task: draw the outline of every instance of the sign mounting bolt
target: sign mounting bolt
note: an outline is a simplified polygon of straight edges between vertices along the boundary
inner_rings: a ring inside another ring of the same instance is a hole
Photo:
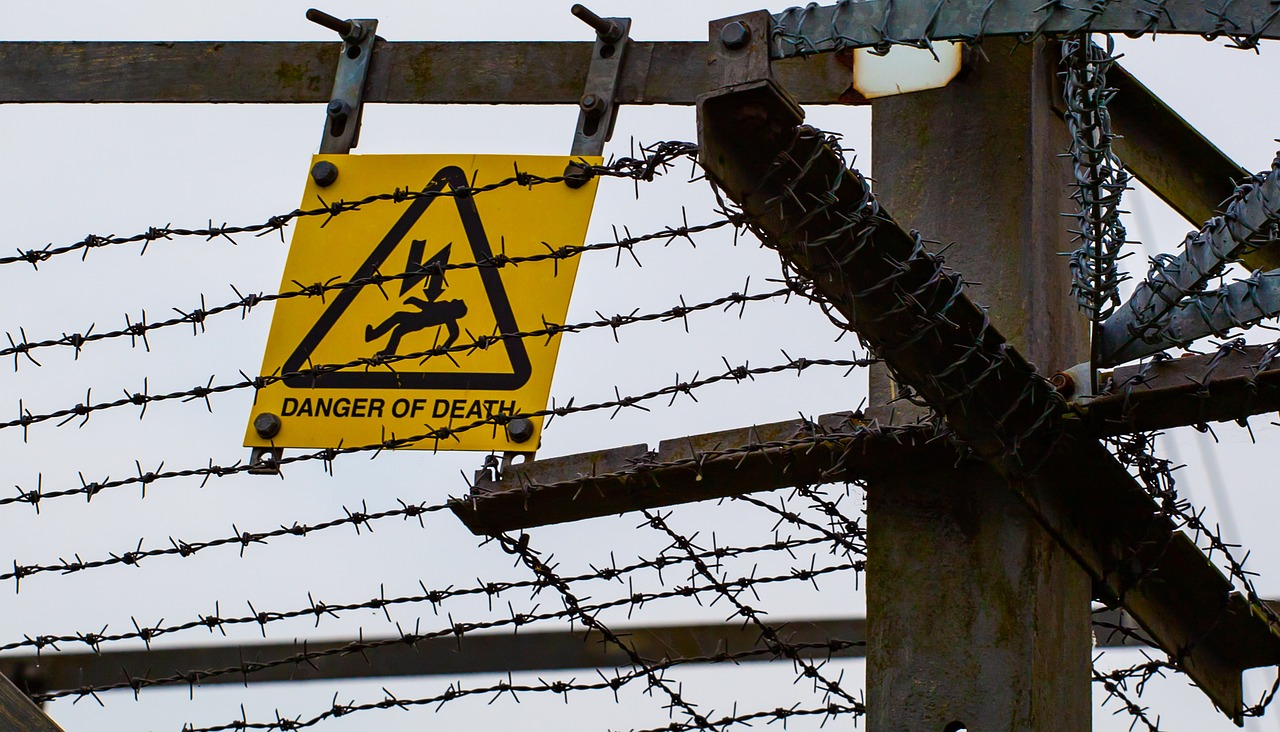
[[[506,427],[507,432],[511,440],[517,443],[522,443],[526,442],[532,438],[534,433],[534,427],[531,421],[526,418],[515,418],[510,421]]]
[[[266,439],[270,439],[276,436],[280,431],[282,424],[280,417],[275,414],[263,412],[256,416],[253,423],[254,429],[261,438]]]
[[[337,167],[332,162],[326,161],[318,161],[312,168],[310,173],[315,183],[321,187],[327,187],[333,184],[337,180],[339,172]]]

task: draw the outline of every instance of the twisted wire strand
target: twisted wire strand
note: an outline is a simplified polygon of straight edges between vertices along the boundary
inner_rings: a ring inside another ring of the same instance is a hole
[[[168,393],[150,394],[146,383],[141,391],[123,390],[125,397],[96,403],[91,401],[92,390],[79,404],[43,413],[33,413],[20,402],[18,418],[0,422],[0,430],[22,427],[25,441],[30,426],[57,420],[59,428],[79,418],[82,427],[93,413],[130,406],[140,407],[140,418],[144,417],[148,404],[168,401],[191,402],[202,401],[211,412],[210,396],[252,388],[255,392],[276,383],[304,383],[310,377],[356,369],[385,368],[394,372],[394,365],[411,361],[423,363],[435,358],[452,358],[452,354],[469,354],[498,344],[536,338],[551,339],[559,335],[609,327],[616,334],[620,327],[644,322],[680,320],[687,325],[687,315],[719,308],[729,310],[738,305],[741,318],[745,304],[789,297],[792,292],[788,287],[766,293],[748,294],[737,292],[692,305],[680,304],[659,312],[604,315],[597,311],[598,320],[569,324],[556,324],[543,320],[543,327],[527,331],[502,332],[494,335],[473,336],[471,341],[435,346],[424,350],[356,358],[343,363],[314,365],[300,370],[252,377],[242,374],[242,380],[214,385],[214,375],[205,384]]]
[[[799,374],[813,367],[845,367],[849,371],[875,363],[875,359],[813,359],[788,357],[788,362],[766,367],[732,366],[725,360],[726,371],[722,374],[682,381],[678,377],[675,384],[641,394],[624,396],[615,388],[616,399],[583,405],[566,404],[532,412],[507,415],[497,414],[454,427],[430,428],[425,432],[405,437],[389,436],[379,443],[355,446],[343,446],[283,457],[275,462],[278,466],[321,460],[329,471],[338,456],[373,452],[375,457],[383,451],[429,442],[438,443],[470,430],[486,427],[496,429],[518,418],[547,417],[553,418],[613,408],[615,417],[623,409],[632,408],[649,411],[642,403],[663,397],[671,397],[669,407],[680,394],[692,397],[692,390],[719,383],[752,380],[759,375],[780,373],[793,370]],[[82,487],[45,491],[40,478],[35,488],[26,489],[16,485],[17,495],[0,498],[0,505],[25,504],[38,508],[43,500],[81,495],[90,500],[104,490],[132,486],[141,487],[143,499],[147,487],[162,481],[186,477],[201,477],[203,486],[211,477],[225,477],[249,472],[255,466],[242,462],[216,466],[211,459],[209,467],[164,470],[162,464],[155,470],[146,471],[138,464],[138,475],[120,479],[89,482],[81,475]],[[752,445],[749,450],[762,449]]]
[[[72,348],[77,358],[86,344],[128,337],[135,348],[140,339],[144,348],[150,351],[147,335],[158,330],[190,324],[194,335],[204,333],[207,319],[225,313],[240,312],[242,320],[257,306],[269,302],[299,298],[323,298],[328,294],[348,289],[382,285],[389,282],[458,270],[496,268],[548,261],[554,263],[594,251],[618,250],[616,266],[621,263],[621,255],[624,250],[639,264],[633,248],[638,244],[661,241],[664,245],[683,238],[693,244],[692,235],[736,225],[732,220],[722,219],[704,224],[669,227],[637,236],[615,237],[615,241],[553,247],[544,242],[547,251],[527,256],[511,256],[501,252],[474,262],[430,263],[417,270],[396,274],[376,274],[372,276],[304,285],[296,282],[296,289],[283,291],[277,294],[261,293],[242,295],[235,285],[231,287],[238,299],[209,308],[202,294],[200,306],[189,311],[172,308],[180,317],[148,322],[145,309],[136,321],[125,314],[125,328],[94,333],[95,324],[80,332],[64,332],[59,338],[29,339],[20,327],[16,341],[12,332],[5,333],[10,345],[0,349],[0,357],[13,356],[15,373],[23,357],[36,366],[42,365],[32,354],[41,350],[56,347]]]
[[[511,186],[531,187],[537,185],[563,183],[570,178],[563,175],[544,177],[521,171],[517,168],[512,176],[488,184],[449,189],[418,191],[398,188],[390,192],[375,194],[349,201],[343,200],[326,203],[321,198],[321,206],[313,209],[296,209],[288,213],[272,216],[262,223],[235,226],[210,224],[201,228],[175,228],[168,225],[150,227],[144,232],[126,236],[104,236],[91,234],[79,241],[70,244],[28,249],[17,248],[17,254],[0,258],[0,266],[22,263],[30,264],[37,269],[39,264],[61,255],[79,252],[84,260],[90,250],[110,246],[137,243],[143,243],[141,253],[145,254],[151,243],[176,237],[201,237],[207,240],[225,239],[235,244],[232,235],[248,233],[260,236],[278,231],[283,239],[283,230],[288,223],[303,217],[324,217],[326,222],[335,217],[380,202],[393,202],[398,204],[423,198],[469,197]],[[575,173],[574,180],[582,175],[633,179],[637,181],[649,181],[667,170],[677,159],[697,156],[697,146],[688,142],[666,141],[641,147],[641,158],[623,157],[604,165],[583,165],[584,173]]]

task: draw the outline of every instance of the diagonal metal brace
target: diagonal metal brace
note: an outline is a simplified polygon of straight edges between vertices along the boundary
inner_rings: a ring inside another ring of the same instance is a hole
[[[1267,617],[1250,605],[1110,453],[1079,425],[1062,421],[1065,404],[965,294],[958,276],[927,252],[920,238],[904,232],[878,204],[865,179],[847,168],[830,139],[803,124],[799,108],[775,85],[766,81],[709,94],[699,102],[701,159],[709,177],[741,208],[753,228],[796,274],[806,278],[893,370],[898,382],[910,386],[942,416],[965,448],[995,469],[1041,524],[1093,579],[1097,599],[1124,608],[1227,715],[1238,722],[1243,715],[1242,670],[1280,662],[1280,634]]]

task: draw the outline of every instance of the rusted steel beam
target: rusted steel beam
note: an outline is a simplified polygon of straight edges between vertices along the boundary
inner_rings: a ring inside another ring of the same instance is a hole
[[[62,728],[58,725],[27,697],[9,678],[9,673],[0,674],[0,729],[9,730],[20,730],[24,732],[63,732]]]
[[[394,644],[368,638],[315,643],[284,642],[241,645],[232,644],[95,652],[43,652],[38,655],[0,656],[0,670],[13,675],[24,693],[34,694],[123,684],[127,691],[130,679],[186,674],[198,684],[246,683],[403,676],[428,676],[630,666],[631,659],[620,649],[580,630],[539,631],[525,628],[518,633],[467,633]],[[696,663],[774,659],[765,646],[756,629],[736,624],[711,624],[617,628],[641,657],[657,662],[665,659]],[[779,634],[808,658],[861,656],[865,633],[865,620],[859,618],[842,620],[790,620]],[[305,653],[308,661],[278,663]],[[236,672],[205,676],[202,672],[225,669]]]
[[[1230,197],[1238,183],[1251,177],[1251,173],[1233,161],[1118,63],[1110,68],[1106,82],[1116,93],[1108,104],[1114,132],[1118,135],[1112,142],[1113,149],[1128,169],[1159,197],[1197,228],[1219,212],[1221,204]],[[1264,248],[1245,256],[1243,260],[1250,268],[1268,270],[1280,267],[1280,253],[1271,248]]]
[[[482,473],[468,496],[450,502],[452,510],[474,534],[490,534],[652,508],[810,484],[852,481],[881,472],[934,462],[946,466],[955,462],[954,450],[939,442],[930,442],[931,432],[925,428],[876,428],[846,413],[822,416],[815,422],[800,419],[662,441],[654,451],[642,444],[509,466],[501,477]]]
[[[0,42],[0,103],[328,103],[341,43],[332,42]],[[364,102],[404,104],[578,104],[583,93],[593,44],[589,42],[388,42],[380,39],[375,46]],[[624,65],[617,103],[690,105],[710,87],[706,42],[637,42],[631,43]],[[776,73],[798,99],[807,104],[851,104],[866,103],[850,91],[852,78],[849,66],[833,54],[776,63]]]
[[[17,680],[9,687],[29,710],[38,711],[24,695],[124,684],[163,669],[164,673],[245,668],[249,673],[228,673],[199,679],[198,684],[233,684],[414,676],[451,676],[470,673],[496,673],[624,667],[632,661],[623,651],[581,631],[547,631],[523,629],[518,633],[468,633],[461,636],[390,644],[369,638],[303,644],[299,642],[209,645],[120,651],[105,649],[98,652],[49,652],[0,656],[0,672]],[[687,625],[615,628],[644,660],[686,663],[751,662],[776,660],[756,629],[736,622]],[[864,658],[868,626],[864,618],[841,619],[790,619],[783,621],[778,634],[804,658]],[[1139,627],[1121,610],[1096,612],[1093,617],[1099,647],[1146,647]],[[310,657],[308,663],[272,663],[304,653]],[[60,728],[28,725],[19,729],[55,731]]]
[[[1154,360],[1143,364],[1115,369],[1106,379],[1104,391],[1098,397],[1081,401],[1074,405],[1080,419],[1096,434],[1105,436],[1227,421],[1242,421],[1251,416],[1280,410],[1280,363],[1275,346],[1228,346],[1213,354]]]
[[[1245,668],[1280,663],[1280,634],[1239,595],[1225,578],[1097,440],[1061,416],[1065,405],[962,291],[959,280],[879,208],[864,179],[848,169],[825,136],[801,125],[800,109],[770,82],[734,86],[706,97],[699,104],[701,159],[709,175],[742,209],[764,242],[816,288],[893,370],[899,383],[910,387],[940,413],[968,451],[992,465],[1044,526],[1093,578],[1097,598],[1123,605],[1162,648],[1179,658],[1184,669],[1228,716],[1239,721],[1243,712],[1241,673]]]

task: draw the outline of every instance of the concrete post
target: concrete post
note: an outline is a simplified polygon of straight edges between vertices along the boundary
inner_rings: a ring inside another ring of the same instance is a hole
[[[867,688],[870,732],[1040,732],[1090,729],[1090,586],[1087,576],[1033,518],[1000,476],[977,466],[931,474],[902,474],[869,485],[868,644]],[[1066,128],[1051,110],[1057,47],[991,38],[980,47],[983,53],[946,89],[874,100],[872,170],[881,202],[900,224],[950,245],[946,261],[971,283],[970,297],[988,308],[992,321],[1044,375],[1088,358],[1088,327],[1070,299],[1068,265],[1058,253],[1075,248],[1061,213],[1071,210],[1069,162],[1059,157],[1068,147]],[[872,377],[871,404],[883,419],[892,386],[882,371]],[[897,422],[908,415],[898,406]]]

